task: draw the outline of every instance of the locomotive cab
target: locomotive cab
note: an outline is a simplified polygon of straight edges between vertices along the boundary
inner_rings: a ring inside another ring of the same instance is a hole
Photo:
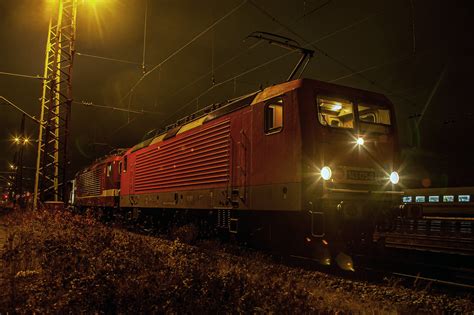
[[[80,210],[91,209],[101,209],[100,213],[110,212],[114,208],[118,207],[121,174],[122,170],[122,158],[123,150],[118,150],[96,161],[90,166],[78,172],[75,176],[74,206]]]
[[[398,156],[399,152],[395,118],[393,106],[387,98],[380,94],[313,80],[305,80],[298,96],[300,113],[303,168],[303,192],[302,203],[308,210],[311,223],[311,236],[318,238],[326,238],[338,243],[340,248],[358,248],[362,243],[371,244],[374,230],[377,224],[381,224],[390,214],[400,195]]]

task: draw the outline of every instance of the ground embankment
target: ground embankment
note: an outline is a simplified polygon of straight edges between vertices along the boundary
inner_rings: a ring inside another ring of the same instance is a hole
[[[177,240],[173,241],[140,235],[102,225],[89,218],[68,213],[28,212],[0,218],[0,224],[8,224],[8,239],[0,253],[0,312],[39,313],[100,313],[104,312],[135,313],[227,313],[231,312],[314,313],[352,312],[401,313],[424,312],[428,313],[455,312],[464,313],[474,310],[472,299],[433,294],[427,290],[404,288],[394,284],[379,285],[342,279],[327,274],[279,265],[258,254],[234,254],[204,246],[191,246]]]

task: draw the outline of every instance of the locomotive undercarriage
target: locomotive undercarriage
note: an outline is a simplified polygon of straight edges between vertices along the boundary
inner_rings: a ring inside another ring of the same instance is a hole
[[[93,207],[92,213],[97,213],[105,222],[114,217],[124,221],[137,223],[141,226],[159,233],[167,233],[174,228],[191,224],[197,228],[201,236],[219,235],[237,239],[254,247],[269,249],[273,252],[309,257],[324,265],[335,264],[344,269],[353,268],[350,256],[357,252],[371,250],[373,234],[377,226],[382,226],[391,211],[392,197],[380,194],[373,196],[357,194],[332,193],[323,198],[308,202],[304,210],[252,210],[235,208],[239,205],[223,189],[210,192],[197,191],[191,195],[186,192],[155,195],[142,196],[138,199],[133,196],[122,196],[120,202],[127,201],[127,206],[119,208],[117,199],[115,207]],[[195,205],[205,201],[204,195],[210,196],[219,206],[212,208],[191,209],[183,204],[192,201]],[[157,207],[153,203],[159,203],[163,205],[170,203],[168,207]],[[140,207],[145,201],[148,207]]]

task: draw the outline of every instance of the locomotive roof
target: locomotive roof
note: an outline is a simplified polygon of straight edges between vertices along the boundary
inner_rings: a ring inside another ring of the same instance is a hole
[[[78,171],[77,174],[82,173],[96,166],[107,162],[112,160],[116,157],[120,157],[128,150],[123,148],[118,148],[120,149],[115,149],[110,152],[106,155],[98,158],[93,161],[90,165]]]
[[[312,79],[299,79],[278,84],[232,99],[219,103],[210,105],[198,111],[179,120],[175,123],[167,126],[163,129],[156,132],[154,136],[147,139],[137,144],[126,152],[129,153],[136,151],[149,145],[172,137],[176,135],[199,126],[206,122],[217,118],[246,106],[250,106],[267,100],[290,91],[300,88],[304,85],[308,85],[325,90],[338,91],[342,94],[346,94],[359,97],[363,97],[368,95],[384,103],[390,104],[389,100],[382,94],[374,92],[335,84]]]

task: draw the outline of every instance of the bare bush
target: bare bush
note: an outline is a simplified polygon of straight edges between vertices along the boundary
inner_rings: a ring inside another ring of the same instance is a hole
[[[101,225],[89,217],[77,216],[69,213],[29,212],[8,217],[9,236],[0,257],[0,312],[19,313],[195,313],[301,313],[366,312],[372,310],[379,312],[415,311],[432,310],[432,297],[415,293],[417,304],[413,304],[413,291],[391,287],[380,287],[357,282],[346,281],[327,275],[274,264],[263,258],[250,256],[244,257],[210,249],[197,247],[186,245],[182,241],[193,242],[196,232],[190,226],[177,233],[177,240],[171,241],[135,234]],[[464,312],[472,308],[472,303],[460,300],[449,300],[450,306],[441,310]],[[442,297],[437,305],[447,304],[446,299]]]

